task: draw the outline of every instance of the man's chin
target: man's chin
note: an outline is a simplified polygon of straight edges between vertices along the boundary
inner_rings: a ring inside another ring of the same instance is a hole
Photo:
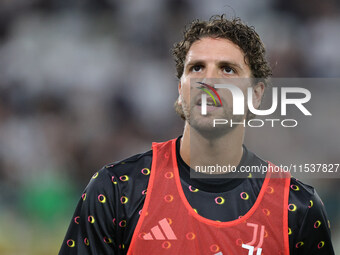
[[[200,120],[195,119],[188,121],[189,124],[191,129],[195,132],[208,139],[216,139],[221,137],[229,133],[233,128],[227,125],[213,126],[213,122],[214,118],[210,119],[211,118],[206,118],[204,119],[198,119]]]

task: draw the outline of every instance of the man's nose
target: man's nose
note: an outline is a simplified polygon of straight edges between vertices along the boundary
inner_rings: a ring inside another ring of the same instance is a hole
[[[218,69],[213,67],[209,67],[206,72],[202,81],[202,82],[213,86],[214,83],[216,83],[218,78],[219,78],[218,73]]]
[[[208,65],[207,70],[205,74],[205,78],[207,79],[218,78],[218,68],[217,68],[214,66],[209,66]]]

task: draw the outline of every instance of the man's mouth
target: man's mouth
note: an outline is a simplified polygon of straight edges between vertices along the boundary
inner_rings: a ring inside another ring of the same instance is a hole
[[[219,102],[212,100],[214,99],[208,98],[207,99],[207,106],[214,107],[221,107],[221,104]],[[201,96],[197,101],[196,105],[200,106],[202,105],[202,101]]]

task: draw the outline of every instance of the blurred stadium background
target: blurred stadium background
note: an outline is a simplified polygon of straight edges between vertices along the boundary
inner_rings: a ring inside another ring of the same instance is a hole
[[[211,15],[226,13],[228,17],[238,16],[248,23],[254,26],[263,39],[276,77],[339,77],[340,63],[340,2],[335,0],[318,1],[288,0],[227,1],[181,0],[132,0],[126,1],[104,0],[0,0],[0,254],[6,255],[19,254],[56,254],[62,242],[78,199],[93,173],[105,164],[149,149],[151,141],[160,141],[178,136],[182,130],[183,123],[175,114],[172,106],[177,94],[177,82],[170,48],[182,35],[183,25],[196,18],[208,19]],[[314,180],[305,180],[316,187],[328,211],[335,248],[340,252],[340,205],[339,180]],[[311,141],[320,135],[318,128],[298,133],[299,145],[309,144],[307,154],[311,157],[317,153],[317,144],[310,146]],[[288,148],[290,155],[299,155],[301,146],[296,148],[294,143],[297,139],[290,139],[277,148],[281,157]],[[257,144],[248,138],[251,148],[265,159],[268,152],[264,146],[253,147]],[[328,148],[333,161],[339,160],[340,151]],[[339,137],[327,137],[340,144]],[[330,162],[331,158],[325,157],[324,162]],[[335,117],[339,110],[334,108]]]

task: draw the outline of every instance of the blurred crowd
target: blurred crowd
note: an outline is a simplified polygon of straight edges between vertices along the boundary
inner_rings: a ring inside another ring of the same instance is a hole
[[[178,82],[175,76],[175,69],[170,50],[173,44],[181,38],[184,25],[195,19],[208,19],[211,15],[225,13],[227,17],[239,16],[247,23],[254,26],[264,42],[275,77],[338,77],[340,68],[340,52],[338,45],[340,38],[340,2],[335,0],[318,1],[288,0],[231,1],[177,0],[132,0],[128,1],[104,0],[0,0],[0,7],[0,254],[55,254],[61,243],[79,196],[93,173],[106,164],[149,149],[151,141],[161,141],[178,136],[181,132],[183,123],[173,110],[173,104],[176,99]],[[337,180],[313,180],[319,187],[331,220],[335,226],[333,236],[340,241],[340,207],[340,197],[334,191],[339,183]],[[301,143],[311,138],[310,133],[298,135]]]

